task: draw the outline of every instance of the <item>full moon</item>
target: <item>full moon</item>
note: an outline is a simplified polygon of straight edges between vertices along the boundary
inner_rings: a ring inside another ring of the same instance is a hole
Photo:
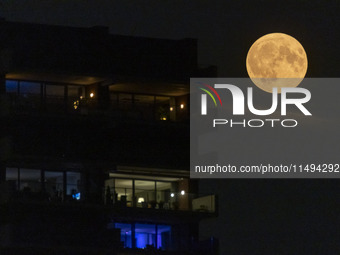
[[[250,48],[247,55],[246,64],[247,71],[249,76],[255,85],[266,92],[272,93],[272,88],[277,87],[278,89],[279,94],[282,87],[297,87],[306,75],[308,62],[306,53],[303,47],[295,38],[283,33],[272,33],[263,36],[256,40]]]

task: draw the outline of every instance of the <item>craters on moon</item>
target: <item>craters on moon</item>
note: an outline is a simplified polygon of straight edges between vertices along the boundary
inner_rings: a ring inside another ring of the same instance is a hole
[[[280,33],[271,33],[273,34],[268,34],[256,40],[249,50],[246,61],[246,67],[249,76],[256,85],[264,91],[271,92],[273,87],[277,87],[279,92],[281,87],[297,87],[305,76],[308,64],[306,52],[300,43],[294,38],[286,34]]]

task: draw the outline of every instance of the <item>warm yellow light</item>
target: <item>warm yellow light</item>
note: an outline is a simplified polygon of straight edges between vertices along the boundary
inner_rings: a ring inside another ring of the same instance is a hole
[[[80,96],[80,99],[83,99],[83,96]]]
[[[181,104],[180,107],[182,109],[184,109],[184,104]]]
[[[77,101],[74,101],[74,108],[75,110],[78,109],[79,103],[78,99]]]
[[[306,53],[302,45],[294,38],[286,34],[280,33],[272,33],[263,36],[256,40],[249,50],[246,60],[246,68],[249,76],[255,85],[267,92],[271,93],[273,88],[277,87],[279,93],[282,87],[297,87],[306,75],[308,62]]]
[[[166,120],[167,118],[166,117],[162,117],[161,120]]]
[[[173,107],[170,107],[170,111],[173,111]]]
[[[139,197],[138,199],[138,203],[146,202],[145,201],[143,197]]]
[[[94,93],[90,93],[90,97],[93,98],[94,97]]]

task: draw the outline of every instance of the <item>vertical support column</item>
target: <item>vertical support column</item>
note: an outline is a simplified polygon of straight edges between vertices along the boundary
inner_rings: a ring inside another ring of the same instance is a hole
[[[153,111],[153,119],[156,120],[157,119],[156,116],[157,118],[156,113],[156,96],[154,96]]]
[[[21,179],[20,168],[18,168],[18,177],[17,190],[20,191],[21,187]]]
[[[135,227],[135,223],[132,223],[131,226],[131,238],[132,248],[135,249],[136,247],[136,240],[135,233],[136,235]]]
[[[5,162],[0,162],[0,183],[5,182],[6,180],[6,167]]]
[[[10,107],[10,105],[9,98],[7,98],[6,93],[6,80],[5,75],[4,73],[0,73],[0,116],[8,116],[10,112],[9,113]]]
[[[84,189],[85,200],[88,201],[90,200],[90,180],[88,172],[87,171],[83,173],[82,172],[82,177],[81,177],[82,179],[84,175]]]
[[[63,190],[62,201],[65,201],[67,193],[67,173],[65,170],[63,173]]]
[[[64,87],[64,107],[66,114],[68,111],[68,87],[66,84]]]
[[[154,193],[154,197],[155,195],[154,199],[157,204],[157,183],[155,180]]]
[[[0,94],[2,95],[6,94],[6,80],[5,75],[4,73],[0,73]]]
[[[109,107],[110,103],[110,95],[109,86],[105,86],[98,84],[97,91],[98,94],[97,99],[99,109],[106,111]]]
[[[45,83],[40,83],[40,110],[43,110],[41,111],[45,110],[45,95],[46,95],[44,87],[45,87],[44,84]]]
[[[133,94],[131,95],[132,103],[132,110],[135,110],[136,109],[135,98],[135,94]]]
[[[135,181],[133,178],[132,183],[132,207],[137,207],[137,203],[135,193]]]
[[[6,162],[8,159],[10,155],[11,149],[11,141],[9,136],[7,132],[8,127],[7,129],[6,125],[8,125],[7,120],[8,115],[9,117],[10,111],[10,103],[6,95],[6,82],[5,73],[1,72],[3,73],[0,73],[0,124],[1,122],[0,129],[0,182],[2,182],[6,181]]]
[[[157,250],[158,244],[158,224],[155,224],[155,247]]]
[[[41,189],[44,194],[46,192],[45,177],[45,171],[43,170],[41,170],[40,177],[41,175],[40,179],[41,177]]]

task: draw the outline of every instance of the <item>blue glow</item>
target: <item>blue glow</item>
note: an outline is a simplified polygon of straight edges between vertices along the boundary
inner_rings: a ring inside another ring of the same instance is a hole
[[[81,196],[81,193],[75,193],[77,194],[73,194],[72,197],[73,199],[80,200]]]
[[[18,92],[18,88],[17,86],[18,82],[16,81],[10,80],[6,80],[6,93],[16,93]]]
[[[157,225],[157,238],[156,235],[156,224],[141,224],[135,223],[135,232],[136,248],[143,249],[147,247],[147,245],[156,246],[156,237],[157,239],[157,249],[167,250],[170,246],[171,226],[167,225]],[[121,240],[124,244],[124,248],[132,248],[132,224],[122,223],[115,223],[114,226],[116,229],[120,229],[121,233]]]
[[[117,223],[114,224],[116,229],[121,229],[121,242],[123,242],[124,246],[124,248],[132,248],[131,235],[131,224]]]

